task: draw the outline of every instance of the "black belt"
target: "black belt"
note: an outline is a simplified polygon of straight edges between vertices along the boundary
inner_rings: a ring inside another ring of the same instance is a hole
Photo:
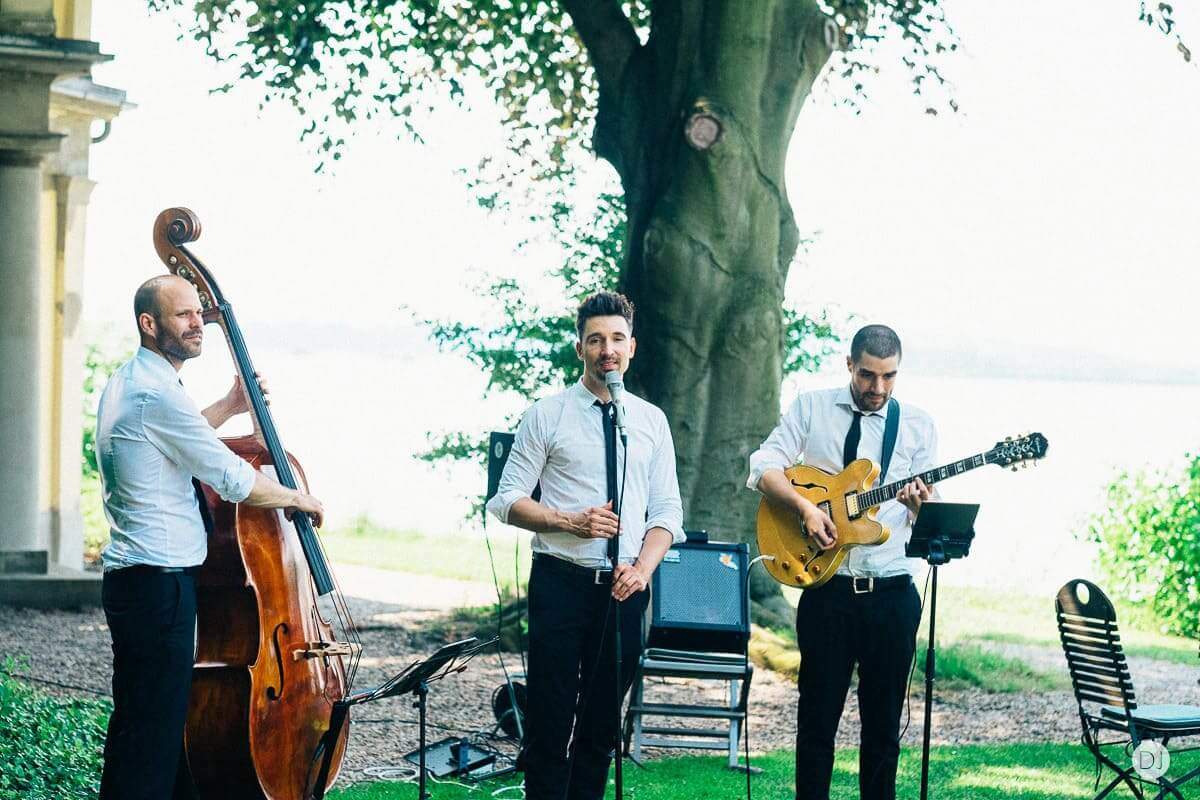
[[[600,568],[585,567],[555,556],[543,553],[533,553],[533,559],[544,568],[584,579],[589,583],[600,585],[611,583],[612,570],[608,567]]]
[[[840,575],[833,576],[827,583],[828,587],[855,594],[862,594],[901,589],[905,589],[913,583],[910,574],[883,577],[859,577]]]
[[[178,567],[139,564],[106,571],[105,576],[118,576],[122,577],[163,573],[170,574],[184,574],[193,576],[198,573],[200,566]]]

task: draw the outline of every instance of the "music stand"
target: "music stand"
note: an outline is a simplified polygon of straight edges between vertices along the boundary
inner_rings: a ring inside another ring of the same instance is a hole
[[[927,501],[922,504],[914,523],[910,539],[906,546],[906,555],[911,558],[921,558],[931,566],[930,622],[925,664],[925,702],[920,799],[927,800],[933,687],[936,669],[935,646],[935,632],[938,567],[958,558],[967,557],[974,534],[974,522],[979,509],[979,504],[953,503],[938,501]]]
[[[468,661],[483,649],[496,643],[496,638],[480,644],[477,638],[472,637],[443,646],[426,659],[412,663],[400,673],[374,689],[355,693],[336,703],[334,713],[343,719],[350,706],[403,694],[412,694],[417,698],[414,707],[418,708],[419,724],[419,789],[418,800],[425,800],[430,797],[426,790],[426,719],[428,684],[465,670]],[[315,800],[320,800],[324,795],[325,776],[328,770],[328,760],[332,755],[332,744],[326,756],[326,763],[317,782],[314,793]]]

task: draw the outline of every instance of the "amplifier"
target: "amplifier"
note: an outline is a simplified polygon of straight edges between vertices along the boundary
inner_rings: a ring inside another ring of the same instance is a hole
[[[682,650],[743,653],[749,638],[749,612],[746,581],[749,559],[749,546],[744,543],[690,541],[672,546],[653,576],[651,624],[646,646]]]

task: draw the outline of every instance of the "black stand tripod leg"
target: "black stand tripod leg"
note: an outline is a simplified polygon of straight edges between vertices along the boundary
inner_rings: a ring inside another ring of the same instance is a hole
[[[931,729],[931,719],[936,668],[935,645],[935,637],[938,567],[932,564],[931,587],[930,621],[925,663],[925,697],[920,796],[921,800],[927,800]]]
[[[418,708],[419,724],[419,775],[418,779],[419,787],[418,800],[427,800],[430,796],[426,789],[427,782],[426,767],[426,720],[428,687],[425,682],[421,682],[415,692],[417,700],[414,705]]]

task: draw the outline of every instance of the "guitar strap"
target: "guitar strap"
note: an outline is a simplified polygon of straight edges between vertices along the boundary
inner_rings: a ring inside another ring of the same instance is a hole
[[[900,413],[900,407],[898,402],[894,397],[889,399],[888,412],[886,418],[883,439],[883,445],[881,469],[878,485],[884,484],[895,447],[898,433]]]

